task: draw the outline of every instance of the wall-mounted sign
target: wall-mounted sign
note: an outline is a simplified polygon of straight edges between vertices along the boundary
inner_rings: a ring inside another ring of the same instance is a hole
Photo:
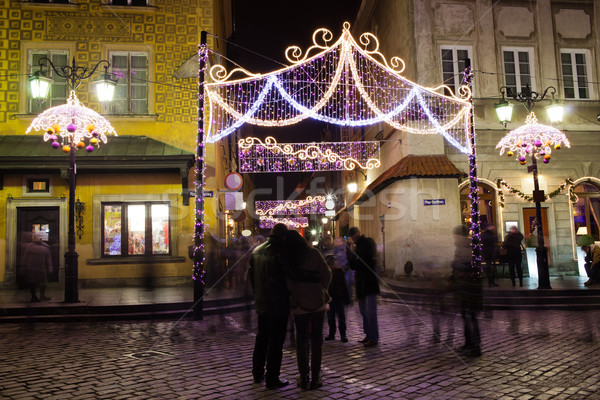
[[[210,198],[214,197],[214,195],[213,191],[204,191],[204,197],[206,198]]]
[[[235,191],[239,190],[242,187],[243,181],[242,175],[236,172],[231,172],[226,175],[224,183],[225,187],[230,190]]]
[[[445,205],[445,199],[425,199],[424,201],[423,199],[424,205],[424,206],[441,205]]]

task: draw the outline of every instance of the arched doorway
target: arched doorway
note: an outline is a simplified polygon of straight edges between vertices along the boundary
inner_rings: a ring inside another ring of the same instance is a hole
[[[496,192],[493,187],[480,181],[478,184],[479,204],[480,218],[479,216],[480,223],[482,227],[488,224],[493,224],[497,229],[497,209]],[[461,217],[461,222],[465,224],[469,224],[471,220],[471,201],[469,197],[470,189],[469,185],[465,185],[460,191]]]
[[[586,234],[591,235],[595,241],[600,241],[600,190],[598,186],[590,182],[585,182],[575,186],[573,191],[578,198],[577,202],[573,206],[573,217],[576,236]]]

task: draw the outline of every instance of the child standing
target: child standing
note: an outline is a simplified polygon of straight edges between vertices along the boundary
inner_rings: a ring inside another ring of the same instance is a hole
[[[326,261],[332,273],[332,279],[328,290],[329,294],[332,299],[329,305],[329,310],[327,310],[329,330],[329,335],[324,339],[328,341],[334,340],[336,328],[336,314],[338,320],[341,342],[345,343],[349,341],[346,336],[346,322],[345,307],[350,302],[348,289],[346,282],[344,270],[337,265],[336,257],[332,255],[326,256]]]

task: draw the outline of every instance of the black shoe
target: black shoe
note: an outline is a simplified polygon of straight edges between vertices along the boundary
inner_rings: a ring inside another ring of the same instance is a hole
[[[320,376],[317,378],[313,378],[310,384],[309,388],[312,390],[317,389],[322,387],[323,385],[321,377]]]
[[[297,382],[298,387],[302,388],[303,389],[308,389],[309,387],[309,379],[307,375],[303,376],[301,375],[298,379],[298,384]]]
[[[341,342],[343,343],[347,343],[348,341],[347,336],[346,338],[345,336],[341,338]]]
[[[265,380],[265,376],[264,374],[259,376],[254,376],[254,383],[260,383],[264,381]]]
[[[378,345],[378,342],[370,340],[364,343],[364,347],[374,347]]]
[[[363,343],[363,344],[369,341],[368,337],[363,338],[365,339],[359,340],[358,341],[359,343]]]
[[[39,299],[42,301],[48,301],[52,299],[49,297],[43,296]]]
[[[40,299],[36,297],[32,297],[31,300],[31,302],[40,302]]]
[[[285,379],[281,380],[278,380],[274,382],[268,382],[266,385],[267,389],[278,389],[286,386],[290,383],[286,380]]]
[[[323,339],[326,341],[331,341],[335,339],[335,336],[333,335],[329,335]]]

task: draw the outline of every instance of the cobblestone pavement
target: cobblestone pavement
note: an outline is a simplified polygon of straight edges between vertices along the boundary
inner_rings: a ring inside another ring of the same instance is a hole
[[[277,390],[268,390],[261,384],[253,384],[250,370],[256,320],[253,311],[208,317],[202,321],[156,321],[73,323],[1,324],[0,332],[0,399],[311,399],[316,398],[341,399],[600,399],[600,354],[598,342],[600,327],[600,311],[497,311],[481,314],[483,353],[479,358],[462,357],[455,349],[463,344],[461,318],[455,315],[444,319],[440,343],[434,343],[429,311],[382,300],[379,307],[381,340],[379,347],[366,349],[356,341],[363,338],[357,305],[348,310],[350,343],[342,343],[338,340],[324,343],[324,387],[318,390],[304,391],[295,386],[296,369],[294,351],[287,340],[283,358],[282,377],[291,380],[290,386]]]

